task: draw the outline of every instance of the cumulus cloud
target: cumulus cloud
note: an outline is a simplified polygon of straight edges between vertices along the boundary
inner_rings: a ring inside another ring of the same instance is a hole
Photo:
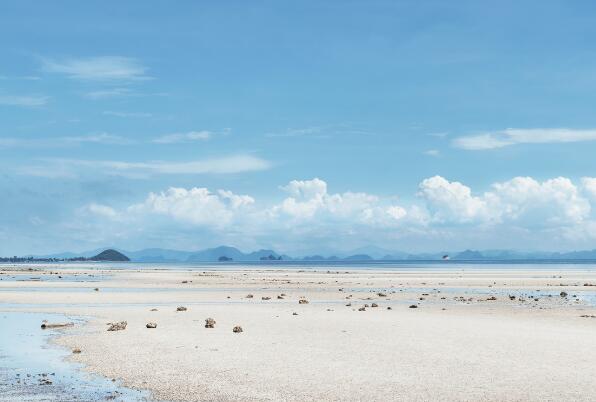
[[[229,191],[220,191],[212,194],[207,188],[194,188],[188,189],[171,187],[165,192],[149,194],[144,204],[130,206],[129,211],[135,213],[154,213],[169,216],[178,221],[186,223],[219,227],[224,227],[232,222],[236,212],[253,204],[254,198],[244,195],[237,195]]]
[[[425,180],[419,185],[419,196],[425,200],[428,209],[434,220],[438,222],[494,224],[506,222],[516,222],[531,226],[546,226],[556,224],[566,225],[579,223],[589,217],[591,210],[590,202],[585,198],[581,196],[579,189],[567,178],[555,178],[540,182],[530,177],[516,177],[508,181],[493,184],[490,191],[474,196],[470,188],[458,182],[450,182],[439,175]]]
[[[196,230],[212,239],[229,239],[232,234],[243,241],[250,239],[253,244],[265,238],[269,245],[296,242],[313,243],[318,246],[333,244],[383,244],[408,240],[446,242],[462,239],[467,242],[504,240],[514,247],[543,242],[574,242],[596,238],[596,223],[591,206],[596,200],[596,178],[584,178],[577,184],[567,178],[561,177],[540,181],[530,177],[515,177],[509,180],[492,184],[484,192],[478,192],[458,181],[450,181],[440,175],[421,180],[416,196],[404,202],[392,197],[350,191],[336,192],[330,191],[328,183],[321,179],[293,180],[281,187],[282,194],[277,200],[257,201],[252,195],[238,194],[229,190],[211,190],[204,187],[183,188],[173,187],[161,192],[151,193],[142,201],[119,210],[109,206],[98,204],[89,205],[86,210],[104,221],[116,222],[125,218],[129,227],[173,230],[182,229],[186,234]]]
[[[487,216],[487,208],[485,200],[472,195],[471,189],[459,182],[450,182],[440,176],[435,176],[426,179],[421,182],[419,186],[419,196],[425,200],[430,211],[433,215],[436,221],[459,222],[468,222],[483,217]]]
[[[511,128],[506,130],[488,132],[455,138],[452,143],[455,147],[467,150],[485,150],[501,148],[518,144],[535,144],[558,143],[565,143],[591,141],[596,140],[596,130],[582,130],[563,128],[551,128],[515,129]]]

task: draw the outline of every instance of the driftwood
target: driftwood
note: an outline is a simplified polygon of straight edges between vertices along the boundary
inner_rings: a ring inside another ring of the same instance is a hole
[[[66,323],[55,323],[43,322],[41,325],[41,329],[46,329],[59,328],[70,327],[74,326],[74,323],[70,322]]]

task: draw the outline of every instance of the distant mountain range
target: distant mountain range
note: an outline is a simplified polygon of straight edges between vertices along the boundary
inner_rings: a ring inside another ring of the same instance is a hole
[[[426,260],[438,260],[447,259],[460,261],[481,260],[495,260],[499,261],[516,260],[596,260],[596,249],[583,251],[562,252],[527,252],[508,250],[466,250],[458,252],[416,253],[394,252],[376,247],[367,247],[354,250],[350,253],[327,256],[321,255],[313,255],[298,257],[293,257],[264,249],[246,253],[228,245],[196,251],[185,251],[155,248],[146,249],[135,251],[127,251],[112,247],[111,249],[118,251],[135,262],[224,262],[231,261],[242,262],[265,261],[353,261]],[[97,255],[107,249],[103,248],[77,254],[69,252],[40,256],[29,256],[37,258],[62,258],[66,259],[83,258],[90,258]]]

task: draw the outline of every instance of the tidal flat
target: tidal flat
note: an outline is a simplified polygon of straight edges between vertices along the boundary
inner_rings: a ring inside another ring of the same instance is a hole
[[[259,266],[150,267],[132,263],[124,266],[61,264],[0,265],[0,316],[3,320],[0,340],[2,388],[0,400],[41,400],[38,393],[26,393],[37,387],[58,400],[242,401],[389,401],[533,401],[556,400],[593,401],[596,384],[596,268],[585,264],[558,266],[453,266],[447,269],[434,266],[404,267],[285,267]],[[43,320],[50,322],[72,321],[74,326],[50,331],[39,329]],[[108,331],[109,324],[127,322],[124,329]],[[52,385],[37,384],[48,375]],[[30,386],[17,382],[23,374]]]

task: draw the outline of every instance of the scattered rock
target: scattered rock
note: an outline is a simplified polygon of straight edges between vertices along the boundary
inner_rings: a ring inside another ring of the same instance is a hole
[[[80,348],[74,348],[72,351],[73,354],[80,354],[82,352]]]
[[[239,333],[243,332],[243,330],[241,326],[236,326],[233,328],[233,332],[235,333]]]
[[[412,305],[410,305],[409,308],[418,308],[418,306],[414,304]]]
[[[380,297],[384,297],[388,296],[384,293],[380,292],[376,294]]]
[[[279,295],[278,294],[277,299],[283,299],[285,298],[281,295]]]
[[[178,306],[176,310],[177,311],[187,311],[187,308],[183,306]]]
[[[293,312],[292,315],[296,316],[299,314],[297,312]]]
[[[378,307],[378,304],[377,303],[373,303],[372,302],[371,307],[376,308],[374,307]]]
[[[99,291],[99,288],[94,288],[94,291]]]
[[[214,328],[216,321],[212,318],[207,318],[205,321],[205,328]]]
[[[360,311],[364,311],[367,309],[365,307],[361,307],[357,310]]]
[[[299,302],[299,304],[308,304],[309,302],[308,300],[304,299],[300,299]]]
[[[188,282],[187,280],[184,280],[180,283],[185,284],[189,283]]]
[[[154,312],[159,310],[156,308],[154,308],[150,310],[150,311]]]
[[[249,299],[250,299],[254,297],[252,294],[249,294],[245,297]]]
[[[41,325],[41,329],[48,329],[59,328],[70,327],[74,326],[74,323],[70,322],[66,323],[55,323],[43,322]]]
[[[596,315],[592,315],[584,314],[585,315],[580,315],[580,317],[585,318],[596,318]]]
[[[122,322],[108,323],[109,327],[107,330],[108,331],[116,331],[125,330],[127,326],[127,321],[120,321]]]
[[[157,328],[157,324],[153,322],[150,322],[146,324],[146,328],[152,329]]]
[[[563,291],[560,292],[560,297],[563,297],[564,298],[568,296],[567,292]]]
[[[264,296],[263,295],[262,300],[269,300],[272,298],[270,297]]]
[[[388,305],[387,310],[392,310],[392,308],[393,307],[389,306]]]
[[[497,297],[493,296],[489,297],[485,300],[490,301],[496,301],[497,299]]]

